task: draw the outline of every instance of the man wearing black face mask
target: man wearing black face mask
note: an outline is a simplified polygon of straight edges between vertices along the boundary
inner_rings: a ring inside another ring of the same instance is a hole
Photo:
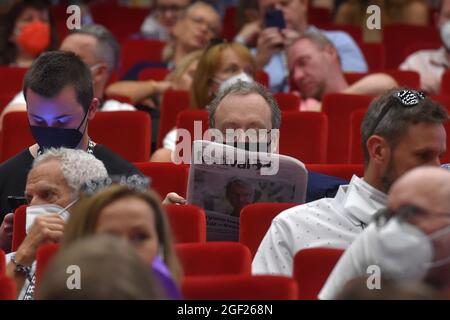
[[[88,123],[94,116],[99,104],[98,99],[94,98],[90,70],[77,55],[67,52],[56,51],[42,54],[34,63],[25,76],[23,92],[27,103],[27,111],[31,132],[37,143],[8,160],[0,166],[0,222],[6,213],[11,211],[7,201],[7,196],[21,196],[25,187],[26,177],[34,159],[46,149],[52,147],[57,148],[62,147],[82,149],[92,154],[104,163],[109,175],[126,175],[141,174],[134,166],[102,145],[97,144],[88,137]]]

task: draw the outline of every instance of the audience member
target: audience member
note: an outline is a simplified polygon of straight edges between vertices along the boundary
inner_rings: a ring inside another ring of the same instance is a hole
[[[365,167],[364,178],[354,176],[348,186],[341,186],[335,198],[331,199],[323,199],[286,210],[274,219],[255,256],[252,267],[254,274],[275,274],[292,275],[292,265],[295,254],[305,248],[321,247],[348,248],[353,241],[367,226],[376,212],[386,206],[386,194],[397,179],[406,172],[421,165],[440,165],[440,158],[446,151],[446,134],[443,124],[449,119],[446,110],[438,104],[424,97],[421,93],[407,89],[402,89],[388,92],[371,103],[363,121],[361,130]]]
[[[151,300],[160,299],[165,297],[155,279],[149,271],[147,267],[137,255],[130,244],[112,235],[94,235],[78,241],[58,252],[46,268],[37,295],[37,299],[44,300]],[[68,287],[68,276],[67,271],[72,266],[77,266],[79,271],[79,279],[73,281],[74,288]],[[75,287],[78,283],[80,288]]]
[[[407,57],[405,61],[398,67],[402,70],[409,70],[418,72],[420,76],[422,89],[431,94],[437,94],[440,92],[441,80],[443,73],[449,68],[450,64],[450,0],[440,0],[436,14],[436,27],[440,33],[442,43],[442,47],[438,49],[421,50],[414,53]]]
[[[49,150],[34,160],[33,167],[29,173],[25,190],[25,196],[29,205],[27,209],[27,235],[15,253],[7,254],[7,275],[15,280],[19,293],[18,299],[33,299],[35,280],[35,262],[37,249],[44,243],[54,242],[58,243],[63,236],[65,221],[68,216],[68,210],[78,199],[81,186],[91,180],[105,179],[108,175],[103,163],[92,155],[82,150],[60,148]]]
[[[27,68],[42,51],[55,49],[57,43],[56,30],[49,10],[50,6],[49,1],[43,0],[36,0],[28,1],[22,0],[15,3],[6,14],[2,21],[0,28],[0,65],[8,65]]]
[[[34,159],[46,149],[52,147],[56,148],[61,147],[76,148],[84,150],[92,154],[104,163],[110,175],[131,175],[140,173],[134,166],[114,153],[103,145],[97,144],[88,137],[88,123],[94,116],[98,108],[99,102],[93,95],[91,72],[87,66],[73,53],[57,51],[42,54],[33,64],[25,76],[23,92],[27,103],[27,111],[31,132],[37,143],[24,150],[12,158],[0,165],[0,209],[1,217],[12,210],[7,203],[7,196],[21,196],[25,187],[26,177]]]
[[[375,221],[357,237],[341,258],[332,272],[320,294],[320,299],[335,299],[348,281],[366,275],[369,266],[376,265],[381,269],[381,276],[395,283],[416,282],[422,281],[439,291],[448,291],[450,287],[450,262],[448,258],[450,254],[449,235],[450,218],[448,214],[450,210],[450,172],[440,168],[424,167],[410,171],[397,181],[390,190],[387,203],[387,209],[375,217]]]
[[[156,0],[154,6],[150,15],[146,17],[141,27],[141,35],[145,38],[155,39],[157,40],[166,41],[170,40],[170,36],[173,28],[185,9],[190,4],[191,0]]]
[[[291,45],[297,38],[307,32],[319,31],[316,27],[308,24],[308,0],[294,0],[290,1],[278,0],[259,0],[260,18],[260,25],[255,57],[258,68],[263,68],[270,76],[270,89],[274,92],[283,91],[287,91],[288,87],[288,71],[286,60],[285,49]],[[342,69],[346,72],[367,72],[367,65],[363,55],[355,42],[347,33],[340,31],[320,31],[333,43],[337,50],[342,65]],[[286,28],[280,31],[277,27],[269,27],[265,28],[263,21],[267,11],[271,8],[282,10]],[[250,39],[252,35],[247,35],[245,39]],[[255,33],[259,29],[254,28]]]
[[[303,99],[301,106],[301,110],[306,111],[321,111],[321,106],[320,102],[327,93],[339,92],[353,94],[361,94],[377,96],[388,90],[398,86],[396,82],[391,76],[381,73],[369,75],[351,85],[348,84],[344,76],[339,56],[335,48],[328,38],[319,33],[306,33],[293,43],[287,50],[287,56],[291,79],[294,87],[299,93]]]

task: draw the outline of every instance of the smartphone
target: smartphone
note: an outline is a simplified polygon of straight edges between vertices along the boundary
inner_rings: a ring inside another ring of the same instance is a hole
[[[15,212],[16,209],[22,205],[26,205],[27,203],[27,201],[25,197],[21,196],[8,196],[7,199],[9,205],[11,210],[11,212]]]
[[[280,10],[272,7],[267,10],[265,16],[265,26],[266,28],[271,27],[275,27],[281,30],[286,28],[286,24],[284,19],[283,12]]]

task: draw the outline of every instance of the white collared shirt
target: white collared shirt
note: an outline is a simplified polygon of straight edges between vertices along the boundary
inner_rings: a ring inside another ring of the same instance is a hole
[[[406,70],[415,71],[420,74],[421,84],[421,88],[431,94],[438,94],[440,90],[442,74],[449,68],[450,63],[447,59],[446,55],[445,48],[441,47],[440,49],[428,50],[421,50],[414,53],[407,57],[405,61],[400,65],[399,70]]]
[[[271,226],[263,239],[252,263],[252,274],[278,274],[292,276],[293,260],[296,253],[302,249],[316,247],[347,248],[370,221],[373,215],[379,210],[385,207],[386,195],[354,175],[349,185],[341,186],[335,198],[325,198],[289,209],[279,214],[272,222]]]

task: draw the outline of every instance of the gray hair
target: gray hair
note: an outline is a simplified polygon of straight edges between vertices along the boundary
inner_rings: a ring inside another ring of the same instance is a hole
[[[36,158],[33,163],[32,168],[34,168],[42,164],[52,160],[56,160],[60,161],[62,174],[67,184],[75,193],[79,192],[81,187],[89,181],[94,180],[106,179],[108,175],[107,171],[103,163],[92,155],[82,150],[77,149],[59,148],[58,149],[50,148],[41,155]]]
[[[220,103],[226,96],[231,95],[248,95],[254,93],[259,95],[264,98],[271,110],[272,118],[272,129],[279,129],[281,124],[281,112],[275,99],[271,93],[263,86],[255,82],[249,82],[238,80],[237,82],[227,87],[223,90],[218,93],[217,95],[207,107],[209,114],[209,128],[215,128],[215,114],[218,107]]]
[[[424,123],[431,123],[442,124],[448,120],[448,113],[441,105],[427,98],[420,100],[418,104],[414,106],[403,106],[401,102],[394,95],[397,91],[410,90],[406,88],[392,89],[371,103],[364,117],[361,127],[362,146],[364,155],[365,164],[367,165],[369,161],[369,153],[367,147],[367,141],[373,135],[378,135],[384,138],[392,149],[394,148],[401,137],[403,137],[411,124]],[[388,107],[390,109],[374,129],[374,126],[381,111]]]
[[[98,44],[96,51],[94,53],[97,59],[107,64],[109,72],[110,72],[118,66],[120,53],[120,47],[117,41],[113,35],[108,29],[101,25],[97,24],[90,25],[85,25],[80,29],[74,30],[72,34],[80,34],[89,35],[93,37],[97,40]]]

